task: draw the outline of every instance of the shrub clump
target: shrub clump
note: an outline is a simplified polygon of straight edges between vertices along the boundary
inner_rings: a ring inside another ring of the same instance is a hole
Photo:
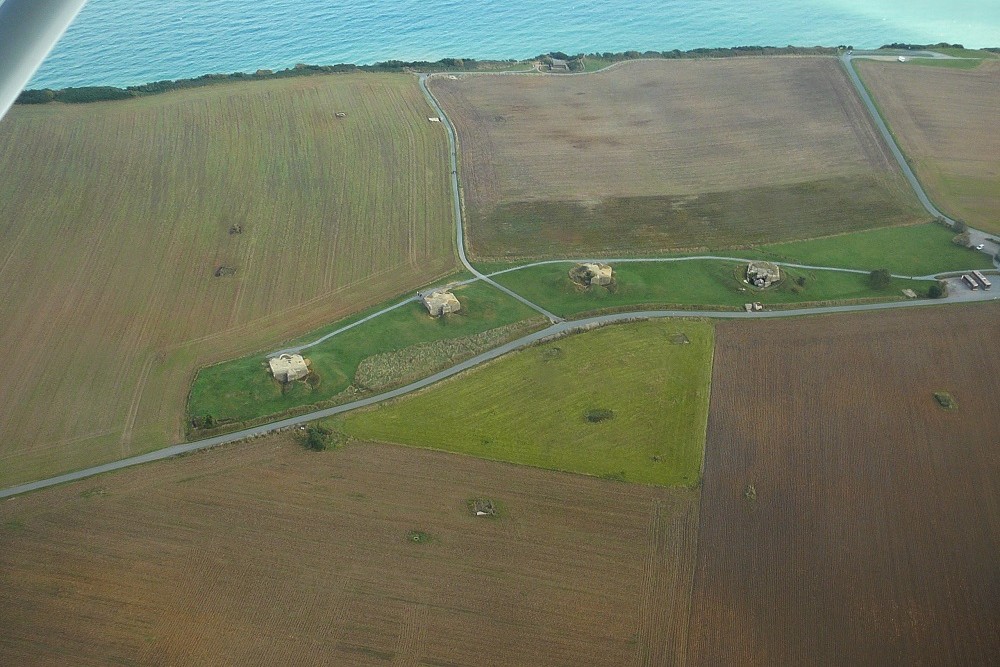
[[[881,269],[876,269],[869,274],[869,282],[872,288],[878,290],[883,290],[889,287],[892,281],[892,276],[888,269],[883,268]]]
[[[591,423],[597,423],[609,420],[614,417],[614,413],[612,410],[603,408],[593,408],[586,411],[584,415],[586,420]]]
[[[306,448],[315,451],[324,451],[339,444],[339,439],[337,434],[331,429],[323,426],[315,425],[306,427],[303,444]]]
[[[934,397],[940,407],[948,410],[957,408],[957,403],[948,392],[938,391],[934,393]]]

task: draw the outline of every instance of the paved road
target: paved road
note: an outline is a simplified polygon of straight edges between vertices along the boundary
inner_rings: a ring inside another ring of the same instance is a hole
[[[562,321],[562,319],[517,293],[497,283],[487,276],[478,271],[469,261],[466,254],[464,240],[464,227],[458,175],[457,142],[457,134],[452,123],[428,88],[426,81],[429,75],[421,73],[418,78],[420,87],[429,103],[438,115],[447,132],[450,156],[451,178],[453,197],[454,215],[456,227],[456,242],[460,259],[465,268],[480,280],[488,283],[494,287],[544,315],[553,323]]]
[[[947,221],[950,225],[954,225],[955,221],[937,209],[928,197],[907,162],[895,140],[878,111],[851,62],[854,57],[866,58],[867,56],[856,56],[843,54],[841,60],[852,82],[896,160],[899,164],[908,182],[923,206],[932,216],[939,217]],[[993,258],[1000,249],[1000,245],[989,240],[989,236],[980,230],[969,228],[971,245],[975,246],[981,243],[986,247],[981,251],[988,254]],[[954,59],[954,57],[928,52],[917,52],[923,57],[934,57],[942,59]]]
[[[913,307],[941,303],[941,301],[911,300],[912,301],[766,311],[755,313],[740,311],[713,311],[663,310],[608,314],[574,321],[562,321],[464,361],[444,370],[400,388],[338,406],[315,411],[310,413],[255,427],[190,443],[179,444],[142,455],[0,490],[1,499],[134,466],[161,460],[271,433],[376,404],[414,392],[515,350],[565,335],[609,324],[650,319],[688,317],[708,317],[720,319],[764,319]],[[977,301],[1000,300],[1000,294],[965,291],[960,293],[963,301]]]
[[[494,281],[474,268],[466,257],[458,184],[456,142],[454,128],[426,86],[426,75],[421,75],[420,84],[431,105],[439,114],[448,131],[451,159],[458,251],[463,264],[476,277],[463,283],[483,280],[545,315],[553,322],[551,326],[481,354],[428,377],[397,389],[342,405],[247,429],[190,443],[176,445],[142,455],[0,490],[0,499],[109,472],[263,435],[386,401],[421,389],[514,350],[570,333],[617,322],[670,317],[708,317],[720,319],[747,318],[773,318],[903,308],[944,303],[1000,300],[1000,293],[964,290],[955,278],[949,281],[952,287],[949,298],[935,301],[923,300],[766,311],[762,312],[663,310],[611,314],[567,322]],[[871,100],[850,64],[850,57],[844,56],[842,60],[862,98],[921,202],[932,215],[945,217],[930,203],[877,112]],[[307,344],[288,350],[300,350],[326,340],[339,333],[410,302],[412,298],[390,306]],[[646,259],[628,258],[609,261],[624,262],[647,261],[683,261],[693,259],[710,259],[746,261],[728,257],[704,256],[696,258],[660,258]],[[783,264],[800,268],[865,273],[861,270],[789,264]],[[496,275],[512,270],[568,260],[548,260],[491,274]],[[932,279],[934,276],[921,276],[916,279]]]
[[[944,218],[950,224],[954,224],[953,220],[937,209],[929,199],[915,176],[885,123],[851,63],[853,56],[845,54],[840,59],[859,95],[867,108],[869,113],[901,168],[906,178],[923,206],[932,216]]]

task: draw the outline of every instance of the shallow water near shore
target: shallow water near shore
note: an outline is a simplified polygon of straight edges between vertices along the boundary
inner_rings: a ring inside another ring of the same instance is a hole
[[[924,0],[635,0],[630,3],[553,1],[539,4],[520,0],[474,3],[452,0],[346,1],[266,0],[250,3],[239,0],[90,0],[28,87],[33,88],[90,85],[126,85],[212,73],[288,67],[298,63],[323,64],[471,57],[482,59],[526,58],[556,49],[569,53],[635,50],[663,50],[746,45],[800,46],[849,44],[864,49],[890,42],[953,42],[969,47],[1000,46],[1000,4],[991,0],[955,0],[949,4]]]

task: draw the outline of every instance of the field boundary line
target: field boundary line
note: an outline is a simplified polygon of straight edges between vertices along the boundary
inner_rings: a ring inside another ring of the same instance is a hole
[[[458,174],[457,133],[452,122],[429,89],[426,82],[430,75],[420,74],[417,82],[426,99],[445,127],[449,145],[453,207],[456,235],[456,247],[463,266],[477,278],[482,280],[547,317],[552,323],[560,323],[563,319],[514,291],[497,283],[474,267],[467,258],[464,239],[464,224],[463,205]]]
[[[148,357],[143,366],[127,412],[125,422],[120,441],[122,455],[127,456],[131,450],[131,445],[132,435],[138,412],[145,386],[157,356],[156,352],[150,352]]]
[[[906,301],[756,312],[734,311],[660,310],[616,313],[569,321],[564,320],[482,353],[453,366],[401,387],[348,403],[197,441],[182,443],[136,456],[6,488],[0,490],[1,499],[130,467],[211,448],[284,430],[404,396],[519,349],[565,336],[612,324],[667,318],[740,319],[744,318],[765,319],[881,310],[886,309],[922,307],[955,303],[944,299],[917,299]],[[1000,295],[977,293],[974,298],[960,303],[971,303],[1000,300]]]
[[[653,633],[651,626],[654,600],[654,590],[658,581],[657,566],[660,554],[660,545],[662,501],[655,498],[652,502],[652,516],[647,532],[646,547],[646,556],[643,561],[640,589],[639,611],[637,632],[638,642],[636,657],[636,664],[645,667],[652,664],[652,653],[651,640]]]

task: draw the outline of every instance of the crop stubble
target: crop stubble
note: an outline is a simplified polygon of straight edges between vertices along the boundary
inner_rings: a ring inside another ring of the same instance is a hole
[[[306,452],[282,435],[62,487],[0,503],[0,663],[31,665],[71,659],[76,665],[127,662],[175,664],[314,663],[375,664],[390,660],[408,664],[493,665],[661,664],[679,661],[685,648],[697,513],[697,491],[648,488],[487,462],[471,458],[385,445],[357,445],[323,455]],[[475,518],[465,504],[473,497],[491,497],[501,504],[499,519]],[[426,531],[430,540],[418,544],[406,540],[409,530]]]
[[[932,200],[952,217],[964,218],[969,224],[1000,234],[1000,134],[997,130],[997,110],[1000,106],[1000,62],[986,61],[971,70],[916,66],[900,67],[893,63],[856,60],[855,65],[867,84],[898,141]]]
[[[222,85],[123,102],[14,108],[0,125],[0,343],[11,360],[0,374],[0,484],[5,485],[160,447],[181,440],[185,395],[196,367],[260,349],[439,277],[454,267],[444,133],[426,122],[428,108],[411,76],[344,75]],[[235,267],[235,277],[213,277],[218,266]],[[242,225],[242,234],[228,233],[234,224]]]
[[[479,257],[503,257],[590,251],[639,252],[710,246],[715,247],[803,238],[914,221],[921,218],[914,199],[841,68],[834,58],[750,58],[719,61],[635,62],[586,76],[473,76],[432,79],[433,90],[458,127],[462,156],[462,179],[470,223],[470,245]]]
[[[1000,544],[1000,467],[997,455],[1000,370],[996,349],[997,306],[916,310],[773,322],[721,323],[718,328],[689,649],[692,664],[987,664],[1000,654],[996,601],[1000,598],[1000,573],[996,557]],[[944,389],[957,399],[960,409],[946,412],[936,405],[931,392]],[[756,500],[747,499],[747,485],[754,485]]]

